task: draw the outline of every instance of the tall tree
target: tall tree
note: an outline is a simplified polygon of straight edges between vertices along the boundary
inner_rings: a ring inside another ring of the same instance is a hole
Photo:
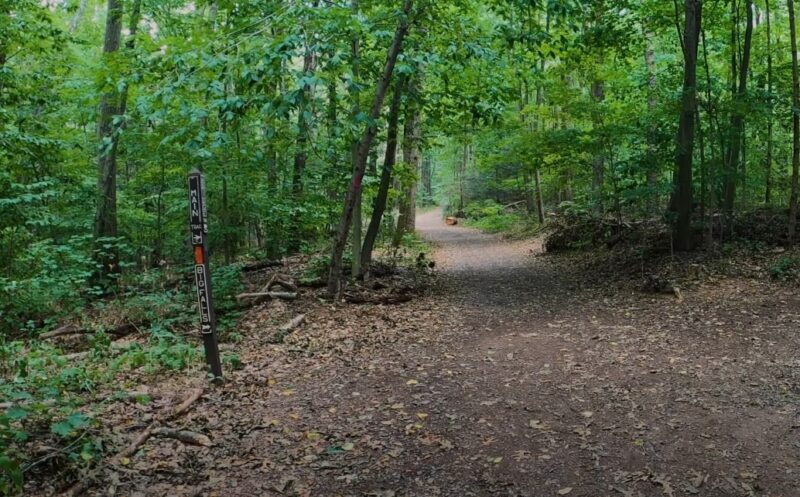
[[[376,122],[380,115],[384,99],[390,83],[398,57],[402,49],[403,43],[409,29],[409,18],[411,14],[413,4],[413,0],[405,0],[400,20],[387,55],[385,64],[376,88],[375,94],[369,116],[370,120],[365,130],[357,152],[357,158],[352,179],[345,197],[343,209],[339,225],[335,235],[332,252],[327,289],[329,294],[334,298],[338,298],[341,292],[342,274],[342,260],[347,239],[350,230],[355,202],[361,190],[363,178],[371,145],[377,132]]]
[[[753,28],[753,0],[745,0],[746,16],[745,38],[741,53],[741,60],[738,66],[738,75],[736,69],[736,55],[738,51],[738,12],[736,8],[737,2],[733,2],[733,14],[732,43],[730,48],[732,53],[732,80],[733,108],[731,113],[730,142],[729,153],[726,163],[727,167],[724,176],[724,207],[728,225],[732,229],[733,218],[736,194],[736,187],[739,174],[740,164],[744,135],[745,113],[746,102]]]
[[[98,163],[98,195],[95,218],[95,237],[98,241],[105,238],[113,238],[117,236],[117,155],[119,140],[119,123],[114,121],[121,119],[123,108],[120,92],[113,83],[101,97],[97,131],[100,148]],[[103,52],[107,67],[114,67],[114,55],[119,51],[122,31],[123,5],[122,0],[108,0]],[[113,250],[98,250],[98,263],[100,267],[100,275],[117,272],[119,268],[118,254]]]
[[[676,155],[677,185],[676,207],[677,217],[675,243],[678,250],[690,250],[693,245],[691,223],[692,199],[692,180],[695,114],[697,109],[696,102],[696,75],[699,38],[702,22],[702,0],[685,0],[683,37],[684,67],[683,89],[681,111],[679,123]]]
[[[651,123],[648,130],[647,151],[647,161],[646,178],[649,192],[647,206],[648,214],[653,215],[657,210],[658,206],[656,189],[658,181],[657,146],[656,142],[658,129],[655,113],[658,107],[657,82],[657,73],[655,57],[655,50],[653,40],[654,35],[651,31],[646,29],[644,32],[645,42],[645,62],[647,71],[648,87],[647,107],[650,114]]]
[[[403,152],[403,162],[412,172],[416,176],[419,170],[420,161],[421,123],[420,95],[421,87],[420,77],[417,73],[409,84],[409,96],[404,123],[403,142],[402,146]],[[416,198],[417,182],[416,177],[402,189],[399,205],[399,214],[395,231],[393,246],[398,247],[405,233],[413,232],[415,228]]]
[[[772,199],[772,180],[773,158],[774,143],[773,134],[774,108],[773,97],[773,74],[772,41],[771,18],[770,0],[765,0],[766,33],[767,39],[767,95],[769,99],[769,105],[767,123],[767,145],[765,161],[765,196],[764,201],[767,206],[771,205]]]
[[[789,243],[793,243],[795,238],[798,204],[798,177],[800,174],[800,76],[798,72],[798,60],[797,35],[794,4],[793,0],[787,0],[787,5],[789,16],[791,46],[792,58],[792,120],[793,136],[791,190],[789,206],[788,237]]]
[[[352,273],[356,278],[361,277],[364,270],[362,266],[362,257],[361,255],[363,243],[362,236],[362,199],[363,195],[360,189],[356,194],[353,217],[352,238],[351,242],[353,255],[352,260]],[[360,39],[357,33],[352,42],[351,52],[352,58],[352,68],[354,83],[354,88],[357,84],[360,73]],[[351,160],[353,171],[357,169],[358,142],[354,140],[351,146]],[[358,92],[356,91],[353,97],[352,117],[355,119],[360,112],[360,104]],[[352,0],[351,5],[351,9],[354,15],[357,16],[359,7],[358,0]]]
[[[386,208],[389,190],[392,183],[393,169],[396,161],[398,137],[398,127],[401,99],[404,92],[406,79],[405,75],[400,75],[395,84],[388,117],[387,135],[385,155],[378,192],[374,200],[372,212],[361,252],[361,264],[363,273],[368,276],[370,268],[374,247]]]

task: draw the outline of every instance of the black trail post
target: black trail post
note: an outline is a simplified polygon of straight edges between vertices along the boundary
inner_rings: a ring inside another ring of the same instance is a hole
[[[216,327],[216,319],[214,307],[207,245],[208,231],[207,208],[205,194],[205,183],[203,174],[194,168],[189,175],[189,195],[191,240],[194,256],[194,271],[201,322],[201,332],[203,337],[206,360],[216,381],[222,381],[222,372]]]

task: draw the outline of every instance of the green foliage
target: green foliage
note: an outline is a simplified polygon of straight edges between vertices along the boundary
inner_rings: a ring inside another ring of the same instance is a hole
[[[797,280],[800,275],[800,258],[793,256],[782,256],[775,261],[770,267],[769,271],[772,278],[785,281],[792,280]]]

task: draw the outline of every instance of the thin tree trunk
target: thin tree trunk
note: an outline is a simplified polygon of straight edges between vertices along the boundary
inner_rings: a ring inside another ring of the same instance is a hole
[[[409,102],[404,122],[403,147],[403,162],[416,174],[419,169],[420,153],[419,149],[421,120],[419,104],[415,102]],[[394,235],[393,246],[398,248],[405,233],[413,232],[415,228],[416,179],[411,184],[404,188],[400,201],[400,210]],[[418,74],[409,86],[409,98],[419,98],[420,79]]]
[[[542,191],[540,170],[537,166],[534,171],[534,183],[536,194],[536,203],[538,219],[539,223],[543,224],[545,221],[544,205]]]
[[[596,147],[596,151],[592,161],[592,196],[596,213],[602,214],[604,210],[603,205],[603,192],[605,161],[602,143]],[[604,102],[605,98],[604,81],[598,80],[591,85],[591,96],[597,106]],[[598,108],[594,113],[594,118],[593,118],[595,130],[602,126],[602,118],[601,113]]]
[[[362,250],[362,191],[359,189],[356,193],[353,218],[352,235],[351,243],[352,247],[352,264],[351,271],[354,277],[358,278],[362,276],[363,271],[361,254]],[[352,40],[353,78],[356,83],[360,76],[360,40],[358,35]],[[352,167],[355,174],[358,163],[357,150],[358,145],[355,141],[351,146],[351,153]],[[353,100],[354,101],[351,113],[353,117],[357,116],[360,111],[359,95],[356,93]],[[359,7],[358,0],[352,0],[351,5],[351,10],[353,15],[357,16]]]
[[[769,104],[767,130],[767,148],[765,162],[765,205],[770,207],[772,198],[772,174],[773,152],[773,129],[774,113],[772,97],[773,83],[772,46],[770,0],[765,0],[765,5],[767,44],[767,95],[770,100]]]
[[[387,137],[386,148],[380,183],[377,195],[374,201],[371,218],[365,235],[361,253],[361,263],[364,274],[368,276],[370,268],[374,247],[380,228],[387,204],[389,190],[391,186],[393,170],[396,161],[399,113],[400,104],[405,84],[405,76],[401,75],[396,81],[388,118]]]
[[[655,52],[652,39],[654,34],[646,30],[645,35],[646,44],[645,53],[645,60],[648,78],[648,104],[649,118],[651,122],[648,132],[647,155],[647,174],[646,178],[649,192],[647,200],[647,210],[650,215],[654,215],[658,208],[657,182],[658,184],[657,150],[656,138],[657,139],[658,126],[655,120],[655,114],[658,105],[657,86],[657,75],[655,61]]]
[[[798,205],[798,177],[800,174],[800,77],[798,74],[798,61],[797,38],[794,4],[793,0],[787,0],[787,5],[789,14],[792,60],[792,97],[793,103],[792,108],[793,142],[792,165],[791,188],[789,207],[788,234],[788,240],[790,244],[794,243],[795,236]]]
[[[684,73],[682,107],[679,124],[676,164],[678,178],[676,206],[677,213],[676,238],[676,248],[680,250],[688,250],[692,248],[691,212],[692,206],[692,165],[694,141],[694,132],[696,105],[696,72],[698,45],[702,16],[702,0],[685,0],[684,49]]]
[[[302,202],[304,190],[303,177],[307,162],[310,137],[310,125],[307,115],[309,111],[309,103],[311,99],[312,89],[310,83],[304,83],[300,93],[300,99],[297,111],[297,126],[298,130],[296,139],[295,152],[292,170],[292,194],[295,204],[299,206]],[[306,42],[303,60],[303,76],[307,77],[316,70],[316,57],[310,46],[312,34],[306,31]],[[292,224],[294,231],[288,245],[288,250],[293,253],[300,250],[302,235],[299,231],[300,221],[300,213],[299,208],[292,217]],[[316,8],[319,1],[315,1],[312,7]]]
[[[293,164],[292,189],[294,195],[297,201],[302,197],[303,191],[303,175],[307,162],[309,134],[309,124],[306,115],[308,111],[308,102],[311,96],[311,84],[304,84],[301,92],[300,103],[298,108],[297,121],[298,133],[296,143],[296,151]],[[314,55],[308,48],[304,57],[303,68],[303,74],[308,75],[314,71],[315,67],[315,59]]]
[[[377,132],[377,128],[375,123],[380,116],[382,105],[393,74],[395,65],[409,27],[409,18],[413,4],[412,0],[405,0],[402,17],[393,38],[381,76],[378,82],[370,114],[370,124],[368,124],[358,149],[356,167],[344,201],[343,211],[333,244],[329,277],[328,282],[328,292],[332,298],[339,298],[341,291],[342,265],[342,258],[352,219],[356,198],[362,187],[362,183],[370,148]]]
[[[422,171],[423,195],[423,199],[424,205],[431,205],[433,202],[433,195],[432,182],[433,170],[432,161],[430,155],[427,153],[422,162]]]
[[[118,130],[114,123],[114,117],[120,115],[122,106],[120,92],[113,85],[101,98],[97,135],[100,146],[98,162],[98,196],[96,208],[94,232],[95,240],[117,237],[117,164]],[[120,49],[123,11],[122,0],[108,0],[106,26],[103,53],[108,59]],[[119,271],[118,255],[114,249],[98,251],[99,277]]]
[[[732,86],[735,90],[731,124],[731,132],[729,156],[725,178],[725,211],[729,227],[732,231],[734,209],[736,193],[737,176],[739,172],[740,159],[744,133],[744,112],[743,108],[746,99],[748,74],[753,30],[753,7],[752,0],[746,0],[746,24],[745,37],[738,77],[738,88],[736,88],[736,77]],[[731,46],[732,51],[735,58],[735,46]]]
[[[469,153],[469,145],[466,141],[463,145],[462,161],[461,162],[458,171],[459,195],[459,209],[457,215],[462,216],[465,208],[465,177],[468,163]]]
[[[697,109],[695,114],[696,122],[696,131],[698,139],[698,143],[700,163],[700,216],[701,224],[705,226],[706,216],[706,209],[707,195],[706,197],[707,183],[706,158],[705,153],[704,135],[701,123],[699,108]]]
[[[69,33],[75,33],[86,11],[88,4],[88,0],[80,0],[79,5],[74,15],[70,21],[69,26]]]

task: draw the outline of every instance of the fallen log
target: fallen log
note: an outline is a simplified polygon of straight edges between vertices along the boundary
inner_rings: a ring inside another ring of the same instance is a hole
[[[236,296],[237,300],[241,301],[242,300],[251,299],[267,298],[289,300],[293,300],[297,298],[297,293],[287,292],[272,292],[266,291],[268,292],[243,293]]]
[[[163,427],[152,430],[152,436],[157,436],[167,438],[175,439],[188,444],[202,446],[211,446],[212,442],[209,437],[203,434],[186,430],[181,430]]]
[[[280,286],[289,292],[296,292],[298,288],[297,284],[289,277],[280,273],[276,273],[272,278],[270,283],[266,289],[266,291],[270,291],[272,286],[276,285]]]
[[[279,330],[284,333],[287,333],[295,329],[299,326],[304,322],[306,318],[305,314],[300,314],[285,324],[280,327]]]

